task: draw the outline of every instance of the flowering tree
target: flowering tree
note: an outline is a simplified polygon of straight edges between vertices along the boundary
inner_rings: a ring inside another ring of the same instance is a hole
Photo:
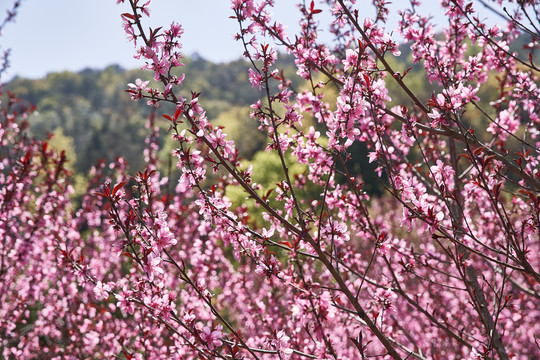
[[[151,1],[117,0],[123,7],[124,29],[154,81],[133,80],[127,91],[134,100],[146,99],[149,105],[172,103],[175,110],[164,115],[177,146],[173,154],[182,176],[172,192],[168,179],[158,172],[156,115],[148,119],[147,168],[129,179],[120,158],[107,176],[104,163],[95,168],[89,192],[77,213],[53,214],[54,221],[37,227],[57,260],[48,262],[65,272],[66,285],[39,280],[44,292],[70,304],[60,309],[65,320],[50,329],[65,335],[62,342],[45,340],[60,338],[39,333],[37,343],[58,356],[120,356],[130,359],[354,359],[381,358],[404,359],[529,359],[540,357],[540,237],[539,230],[540,90],[532,54],[539,40],[539,1],[513,1],[501,14],[507,21],[504,27],[486,25],[476,15],[476,4],[468,1],[441,1],[449,24],[438,36],[430,19],[416,12],[417,0],[399,12],[398,41],[384,28],[389,12],[385,1],[373,1],[377,19],[363,19],[360,4],[343,0],[301,3],[301,33],[291,34],[271,15],[272,1],[232,0],[232,16],[240,24],[237,36],[252,67],[248,74],[252,86],[263,90],[265,97],[252,105],[251,117],[268,137],[267,151],[279,154],[283,179],[270,189],[254,182],[252,174],[264,164],[244,164],[224,128],[213,126],[198,101],[204,94],[179,95],[182,84],[181,26],[177,24],[144,31]],[[387,194],[377,199],[366,193],[362,178],[347,171],[351,145],[365,143]],[[424,100],[407,85],[407,69],[394,68],[392,58],[400,55],[399,42],[409,42],[414,62],[422,64],[434,94]],[[296,91],[275,64],[280,49],[294,55],[298,75],[305,80],[306,90]],[[324,11],[332,16],[333,43],[320,43],[318,18]],[[530,57],[522,58],[508,48],[521,32],[530,37]],[[26,350],[24,340],[3,341],[4,357]],[[24,198],[31,215],[43,219],[40,199]],[[247,198],[243,204],[232,203],[227,195],[231,188],[241,189]],[[387,87],[396,85],[408,104],[393,104]],[[11,339],[22,332],[20,319],[9,319]],[[305,166],[305,173],[291,173],[289,158]],[[23,174],[31,156],[9,166]],[[247,211],[249,203],[264,213],[258,220]],[[13,278],[24,280],[29,271],[19,267]],[[14,175],[3,178],[4,182],[25,183]],[[48,235],[59,223],[64,234]],[[489,81],[495,81],[497,91],[485,91]],[[338,88],[338,95],[331,99],[323,95]],[[1,196],[11,200],[8,184]],[[495,8],[500,2],[479,1]],[[63,184],[53,177],[51,187]],[[2,258],[13,260],[6,249]],[[41,307],[54,302],[43,298]],[[53,293],[69,287],[70,293]]]

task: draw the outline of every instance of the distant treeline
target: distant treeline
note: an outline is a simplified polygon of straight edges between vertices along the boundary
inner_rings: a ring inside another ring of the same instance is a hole
[[[74,150],[77,155],[75,170],[85,173],[99,158],[111,160],[120,155],[124,156],[134,169],[139,168],[143,163],[141,156],[147,131],[144,126],[145,121],[151,110],[144,100],[134,103],[125,91],[128,83],[133,82],[136,78],[147,79],[152,77],[151,73],[138,70],[125,70],[118,66],[110,66],[103,70],[86,69],[77,73],[70,72],[52,73],[41,79],[33,80],[22,78],[15,78],[6,86],[21,98],[37,106],[37,112],[30,117],[32,135],[43,137],[61,127],[64,136],[73,139]],[[185,65],[182,69],[187,75],[183,87],[185,96],[189,96],[191,91],[202,92],[200,99],[210,119],[215,119],[231,110],[247,107],[261,96],[257,90],[252,88],[248,80],[248,63],[242,60],[218,64],[196,57],[185,59]],[[159,115],[171,109],[157,109]]]
[[[118,66],[110,66],[102,70],[88,69],[76,73],[70,72],[52,73],[41,79],[33,80],[22,78],[14,78],[6,87],[28,102],[37,106],[37,112],[30,117],[32,134],[42,138],[53,131],[61,144],[71,148],[73,162],[72,169],[83,175],[100,159],[110,161],[121,155],[129,162],[132,171],[139,171],[144,164],[142,152],[148,130],[143,126],[151,110],[144,100],[134,103],[126,92],[127,84],[138,78],[149,80],[153,74],[139,70],[126,70]],[[242,60],[219,64],[208,61],[198,56],[184,59],[185,66],[180,69],[186,75],[181,94],[189,98],[192,91],[201,93],[200,101],[212,122],[225,127],[225,131],[236,143],[242,157],[250,159],[266,147],[266,136],[257,130],[257,121],[249,117],[250,105],[265,95],[260,91],[251,87],[248,77],[249,62]],[[421,67],[411,63],[410,47],[401,45],[402,55],[393,59],[393,67],[401,72],[412,66],[405,78],[405,83],[425,102],[434,91],[440,90],[439,86],[428,82]],[[353,145],[349,170],[355,174],[361,174],[372,189],[381,189],[375,182],[374,170],[367,160],[367,149]],[[277,65],[292,82],[293,90],[298,91],[308,88],[308,84],[297,76],[292,57],[280,53]],[[392,101],[390,105],[399,105],[413,106],[410,100],[392,80],[386,83]],[[495,73],[481,89],[479,93],[490,91],[499,91]],[[477,110],[470,109],[463,120],[473,123],[484,120]],[[528,41],[524,36],[510,46],[513,51],[523,52]],[[170,112],[172,108],[163,107],[156,110],[159,115]],[[304,126],[319,126],[311,119],[306,119]],[[170,152],[174,144],[164,144],[164,153]],[[159,124],[166,131],[167,125],[164,119]],[[539,54],[533,54],[535,62],[540,63]],[[337,97],[337,93],[324,95],[330,97]],[[328,81],[321,75],[320,81]],[[331,105],[332,99],[327,99]],[[317,129],[324,133],[324,129]]]

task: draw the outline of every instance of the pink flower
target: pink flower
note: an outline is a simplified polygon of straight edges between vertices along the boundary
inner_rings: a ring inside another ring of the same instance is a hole
[[[516,116],[515,111],[516,104],[515,101],[511,101],[508,109],[503,110],[498,114],[497,119],[488,126],[487,131],[497,136],[500,140],[504,141],[508,138],[508,134],[514,134],[518,130],[519,126],[519,117]]]
[[[117,301],[117,306],[119,307],[123,314],[133,314],[135,310],[135,306],[134,306],[133,302],[130,301],[129,298],[132,294],[131,290],[123,289],[121,293],[120,294],[116,294],[115,296],[118,302]]]
[[[129,87],[136,90],[146,90],[149,81],[146,81],[144,82],[139,78],[135,80],[135,84],[132,83],[128,83],[128,87]]]
[[[151,2],[151,0],[150,0],[145,3],[145,4],[140,7],[141,10],[145,15],[149,17],[150,15],[150,10],[149,6]]]
[[[276,335],[277,343],[278,350],[282,356],[286,358],[286,359],[291,357],[289,356],[293,353],[293,349],[289,347],[290,343],[290,337],[286,335],[286,334],[283,330],[279,330]]]
[[[380,155],[378,151],[376,152],[369,152],[368,155],[369,163],[371,163],[375,161],[376,161],[379,156]]]
[[[255,272],[260,275],[264,275],[268,278],[275,276],[281,276],[280,269],[280,263],[278,259],[273,255],[269,255],[271,256],[262,260],[256,267]]]
[[[154,59],[154,72],[155,70],[154,78],[155,82],[160,80],[160,76],[166,76],[168,72],[170,67],[170,63],[165,59],[158,60],[156,56]]]
[[[392,246],[388,240],[385,240],[377,245],[377,250],[379,254],[384,255],[388,254]]]
[[[128,87],[132,89],[128,91],[129,93],[130,91],[132,100],[137,100],[142,98],[142,92],[144,91],[148,91],[147,86],[149,83],[149,81],[144,81],[144,82],[140,79],[135,79],[135,84],[131,83],[128,83]]]
[[[212,350],[216,347],[221,345],[224,343],[219,339],[224,336],[223,335],[222,331],[222,325],[218,325],[213,331],[209,326],[205,326],[202,330],[200,334],[201,339],[206,342],[206,344],[210,350]]]
[[[181,25],[175,22],[173,22],[170,27],[170,36],[174,38],[174,37],[178,37],[182,35],[184,31],[183,30]]]
[[[250,68],[249,71],[249,80],[252,85],[252,87],[258,87],[260,91],[261,87],[262,89],[262,84],[263,78],[261,74],[257,72],[256,72]]]
[[[452,167],[449,166],[444,164],[439,158],[436,162],[436,165],[430,167],[431,172],[432,172],[434,177],[437,182],[443,182],[446,184],[451,184],[453,180],[453,176],[455,172]]]
[[[95,286],[93,290],[98,300],[106,300],[109,296],[109,292],[110,292],[112,288],[110,284],[108,283],[104,284],[100,281],[98,281]]]
[[[428,112],[428,117],[432,119],[431,124],[432,127],[438,127],[440,124],[447,125],[446,121],[445,121],[444,117],[437,109],[433,109],[429,114]]]

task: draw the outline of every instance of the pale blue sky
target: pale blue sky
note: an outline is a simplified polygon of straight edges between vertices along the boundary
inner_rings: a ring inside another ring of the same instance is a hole
[[[132,58],[133,46],[127,42],[121,27],[120,13],[127,11],[127,4],[117,6],[115,0],[24,0],[15,22],[7,25],[0,39],[1,49],[11,48],[11,67],[3,82],[16,75],[34,78],[41,77],[50,72],[67,70],[78,71],[86,67],[101,68],[111,64],[119,64],[126,68],[134,68],[141,65],[139,61]],[[183,51],[187,54],[199,53],[204,58],[218,62],[229,61],[240,57],[243,51],[240,43],[233,40],[233,35],[237,30],[237,22],[229,18],[232,14],[228,0],[152,0],[152,17],[149,23],[146,19],[146,26],[168,25],[174,20],[182,24],[185,30]],[[298,31],[297,21],[298,11],[293,0],[276,0],[275,18],[287,24],[290,34]],[[425,11],[437,15],[438,0],[426,0]],[[12,0],[0,0],[0,12],[4,14]],[[394,10],[401,4],[409,4],[404,0],[394,0]],[[394,22],[389,25],[394,26],[398,23]],[[373,12],[367,12],[368,17]]]

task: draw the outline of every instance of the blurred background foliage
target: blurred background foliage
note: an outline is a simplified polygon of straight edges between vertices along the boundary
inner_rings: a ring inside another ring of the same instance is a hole
[[[148,130],[144,125],[151,110],[144,100],[134,103],[126,92],[127,84],[138,78],[147,79],[152,77],[151,73],[138,70],[126,70],[118,66],[110,66],[102,70],[88,69],[75,73],[71,72],[52,73],[40,79],[15,78],[5,87],[23,99],[37,106],[37,111],[29,118],[32,134],[40,138],[52,136],[52,147],[65,150],[68,156],[70,170],[74,173],[76,186],[83,188],[88,171],[100,158],[109,162],[122,155],[128,162],[133,174],[144,167],[143,151]],[[252,88],[248,80],[249,63],[241,59],[227,63],[213,63],[196,55],[184,59],[185,66],[178,70],[187,74],[180,94],[190,99],[191,91],[202,93],[199,98],[211,122],[216,126],[223,126],[230,139],[234,140],[242,158],[254,162],[254,180],[262,185],[265,191],[273,187],[282,177],[282,170],[276,154],[265,152],[268,141],[267,134],[260,131],[258,121],[250,117],[250,105],[265,95],[257,89]],[[400,46],[402,53],[399,57],[387,57],[390,64],[398,71],[402,72],[411,67],[404,81],[424,104],[435,91],[440,91],[439,84],[430,84],[421,65],[413,64],[410,48],[407,44]],[[353,175],[362,177],[365,184],[365,190],[374,195],[382,194],[383,188],[375,173],[375,166],[367,161],[368,148],[360,144],[353,144],[349,150],[350,160],[347,164],[348,171]],[[292,88],[299,92],[311,88],[310,84],[296,76],[293,57],[280,53],[277,66],[292,83]],[[169,169],[176,169],[171,165],[170,154],[175,145],[166,134],[168,123],[164,119],[158,123],[162,132],[160,157],[164,174],[169,175]],[[489,109],[487,102],[497,97],[500,91],[497,74],[493,73],[479,91],[479,106]],[[414,105],[395,82],[388,79],[387,84],[392,101],[390,105],[405,105],[410,108]],[[484,130],[490,122],[475,108],[470,105],[464,116],[465,122]],[[522,58],[528,58],[528,52],[524,48],[527,43],[526,37],[512,43],[511,50],[520,52]],[[326,130],[305,113],[302,130],[306,131],[309,126],[315,126],[322,134]],[[338,89],[327,85],[324,99],[333,105],[338,94]],[[296,164],[292,156],[286,155],[294,176],[300,174],[306,168]],[[234,202],[242,201],[243,195],[231,189],[230,194]],[[171,113],[173,107],[166,105],[157,109],[157,114]],[[315,74],[314,82],[327,81],[321,74]],[[540,63],[539,54],[534,54],[534,61]],[[491,135],[482,130],[482,137]]]

